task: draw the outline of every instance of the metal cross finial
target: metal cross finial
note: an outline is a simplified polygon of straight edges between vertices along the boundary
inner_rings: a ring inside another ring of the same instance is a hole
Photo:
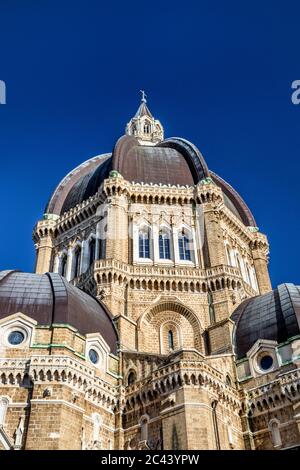
[[[141,101],[145,103],[146,103],[146,99],[147,95],[146,95],[144,90],[140,90],[141,94],[142,94],[142,98]]]

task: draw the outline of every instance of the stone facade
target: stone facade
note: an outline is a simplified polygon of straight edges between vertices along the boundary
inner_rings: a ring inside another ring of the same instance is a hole
[[[103,301],[112,313],[119,333],[118,355],[108,353],[106,370],[101,370],[91,363],[86,354],[87,337],[69,325],[34,326],[34,339],[27,348],[2,346],[0,368],[0,448],[53,449],[266,449],[291,447],[299,444],[300,434],[299,401],[300,385],[299,358],[268,374],[255,377],[238,372],[233,343],[234,322],[230,319],[233,312],[243,300],[272,291],[268,270],[268,240],[256,227],[246,226],[226,204],[224,193],[211,178],[203,179],[193,186],[146,184],[127,181],[117,172],[112,171],[95,194],[61,215],[46,214],[34,229],[37,273],[60,272],[71,283]],[[164,229],[169,235],[172,254],[168,260],[159,257],[159,237]],[[188,234],[192,255],[185,260],[180,257],[178,240],[183,232]],[[150,234],[149,256],[140,258],[139,234],[142,229]],[[156,132],[162,132],[156,120]],[[154,140],[148,136],[147,145]],[[143,133],[139,127],[139,140]]]

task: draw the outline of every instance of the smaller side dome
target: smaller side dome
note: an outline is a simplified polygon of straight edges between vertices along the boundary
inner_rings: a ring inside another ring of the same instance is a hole
[[[243,358],[255,343],[260,339],[276,341],[278,344],[282,343],[295,336],[300,334],[300,287],[293,284],[281,284],[274,290],[263,295],[248,299],[241,303],[233,313],[231,317],[235,324],[235,328],[233,342],[237,359]]]
[[[50,325],[54,323],[67,324],[77,329],[79,333],[84,335],[90,333],[100,333],[108,345],[112,354],[117,352],[118,337],[116,329],[113,323],[112,316],[108,309],[104,304],[93,297],[68,283],[60,274],[48,273],[42,275],[12,271],[0,271],[0,320],[16,313],[20,312],[36,320],[39,325]]]

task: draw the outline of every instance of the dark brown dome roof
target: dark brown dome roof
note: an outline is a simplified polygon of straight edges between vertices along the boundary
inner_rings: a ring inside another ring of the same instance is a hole
[[[70,284],[60,274],[48,273],[42,275],[18,272],[14,271],[0,271],[0,319],[4,318],[14,313],[21,312],[37,321],[39,325],[50,325],[54,323],[68,324],[76,328],[82,334],[95,333],[99,332],[109,346],[112,353],[116,353],[117,348],[118,336],[109,311],[105,305],[91,296]]]
[[[273,340],[282,343],[292,337],[300,334],[300,287],[293,284],[281,284],[277,288],[270,292],[263,295],[248,299],[241,303],[230,317],[235,323],[234,341],[235,351],[238,359],[245,357],[247,353],[255,343],[259,339]]]
[[[110,160],[111,154],[104,154],[92,158],[86,161],[74,169],[64,177],[56,188],[47,204],[45,211],[47,213],[60,215],[84,200],[92,195],[86,191],[87,184],[84,178],[88,175],[87,180],[94,174],[95,169],[102,165],[106,160]],[[84,180],[84,190],[79,193],[77,202],[69,200],[67,205],[66,201],[68,198],[69,194],[74,193],[73,187],[78,183],[79,187]],[[98,188],[94,193],[95,194],[97,192]]]
[[[120,159],[118,167],[118,171],[125,179],[130,181],[159,184],[186,185],[194,185],[193,178],[187,163],[182,154],[175,149],[164,147],[141,146],[135,145],[126,154],[125,158]]]
[[[108,178],[110,171],[115,170],[130,182],[188,186],[196,185],[201,179],[211,176],[215,182],[223,191],[225,204],[245,225],[256,226],[255,221],[248,207],[236,191],[227,183],[214,173],[210,172],[200,151],[190,142],[184,139],[176,137],[167,139],[153,146],[141,145],[135,137],[124,135],[117,141],[112,154],[107,154],[93,158],[75,169],[64,178],[53,194],[44,212],[60,215],[92,196],[98,191],[104,179]]]

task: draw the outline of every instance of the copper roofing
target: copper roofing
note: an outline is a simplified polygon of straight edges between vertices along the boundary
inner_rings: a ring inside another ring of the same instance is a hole
[[[214,172],[210,171],[210,175],[218,186],[222,189],[224,196],[224,201],[226,206],[247,226],[251,226],[256,227],[256,222],[252,213],[242,198],[233,187]]]
[[[98,191],[104,179],[108,178],[110,170],[116,170],[129,182],[190,186],[194,185],[207,176],[211,176],[215,182],[223,191],[225,204],[245,225],[256,226],[255,220],[249,209],[241,197],[230,185],[217,175],[209,170],[203,156],[196,146],[184,139],[176,137],[167,139],[154,146],[141,145],[134,136],[124,135],[117,141],[112,154],[107,154],[93,158],[75,169],[65,177],[54,192],[44,212],[60,215],[92,196]]]
[[[112,154],[104,154],[92,158],[86,161],[74,169],[65,176],[56,188],[47,204],[45,209],[45,213],[57,214],[61,214],[66,211],[63,209],[63,205],[69,193],[72,189],[75,184],[86,175],[92,173],[95,168],[102,164],[104,160],[108,159]]]
[[[87,174],[84,175],[72,186],[64,200],[61,210],[61,214],[62,213],[66,212],[77,205],[83,201],[96,194],[103,180],[108,177],[109,172],[111,168],[111,158],[107,157],[100,162],[97,167]]]
[[[193,185],[194,181],[187,162],[182,154],[178,151],[169,147],[143,146],[135,145],[126,152],[119,161],[117,171],[127,180],[131,182],[139,182],[159,184],[186,185]]]
[[[21,312],[37,321],[39,325],[50,325],[55,323],[64,324],[68,324],[76,328],[81,334],[94,333],[99,332],[110,347],[111,352],[116,353],[118,339],[116,330],[112,321],[112,317],[106,306],[96,299],[67,282],[60,274],[48,273],[42,275],[18,272],[14,271],[2,271],[0,274],[0,319],[4,318],[14,313]]]
[[[300,334],[300,287],[293,284],[281,284],[277,288],[270,292],[263,295],[246,300],[239,305],[230,318],[235,322],[234,344],[236,354],[238,359],[245,357],[247,353],[255,343],[259,339],[273,340],[282,343],[292,337]]]

